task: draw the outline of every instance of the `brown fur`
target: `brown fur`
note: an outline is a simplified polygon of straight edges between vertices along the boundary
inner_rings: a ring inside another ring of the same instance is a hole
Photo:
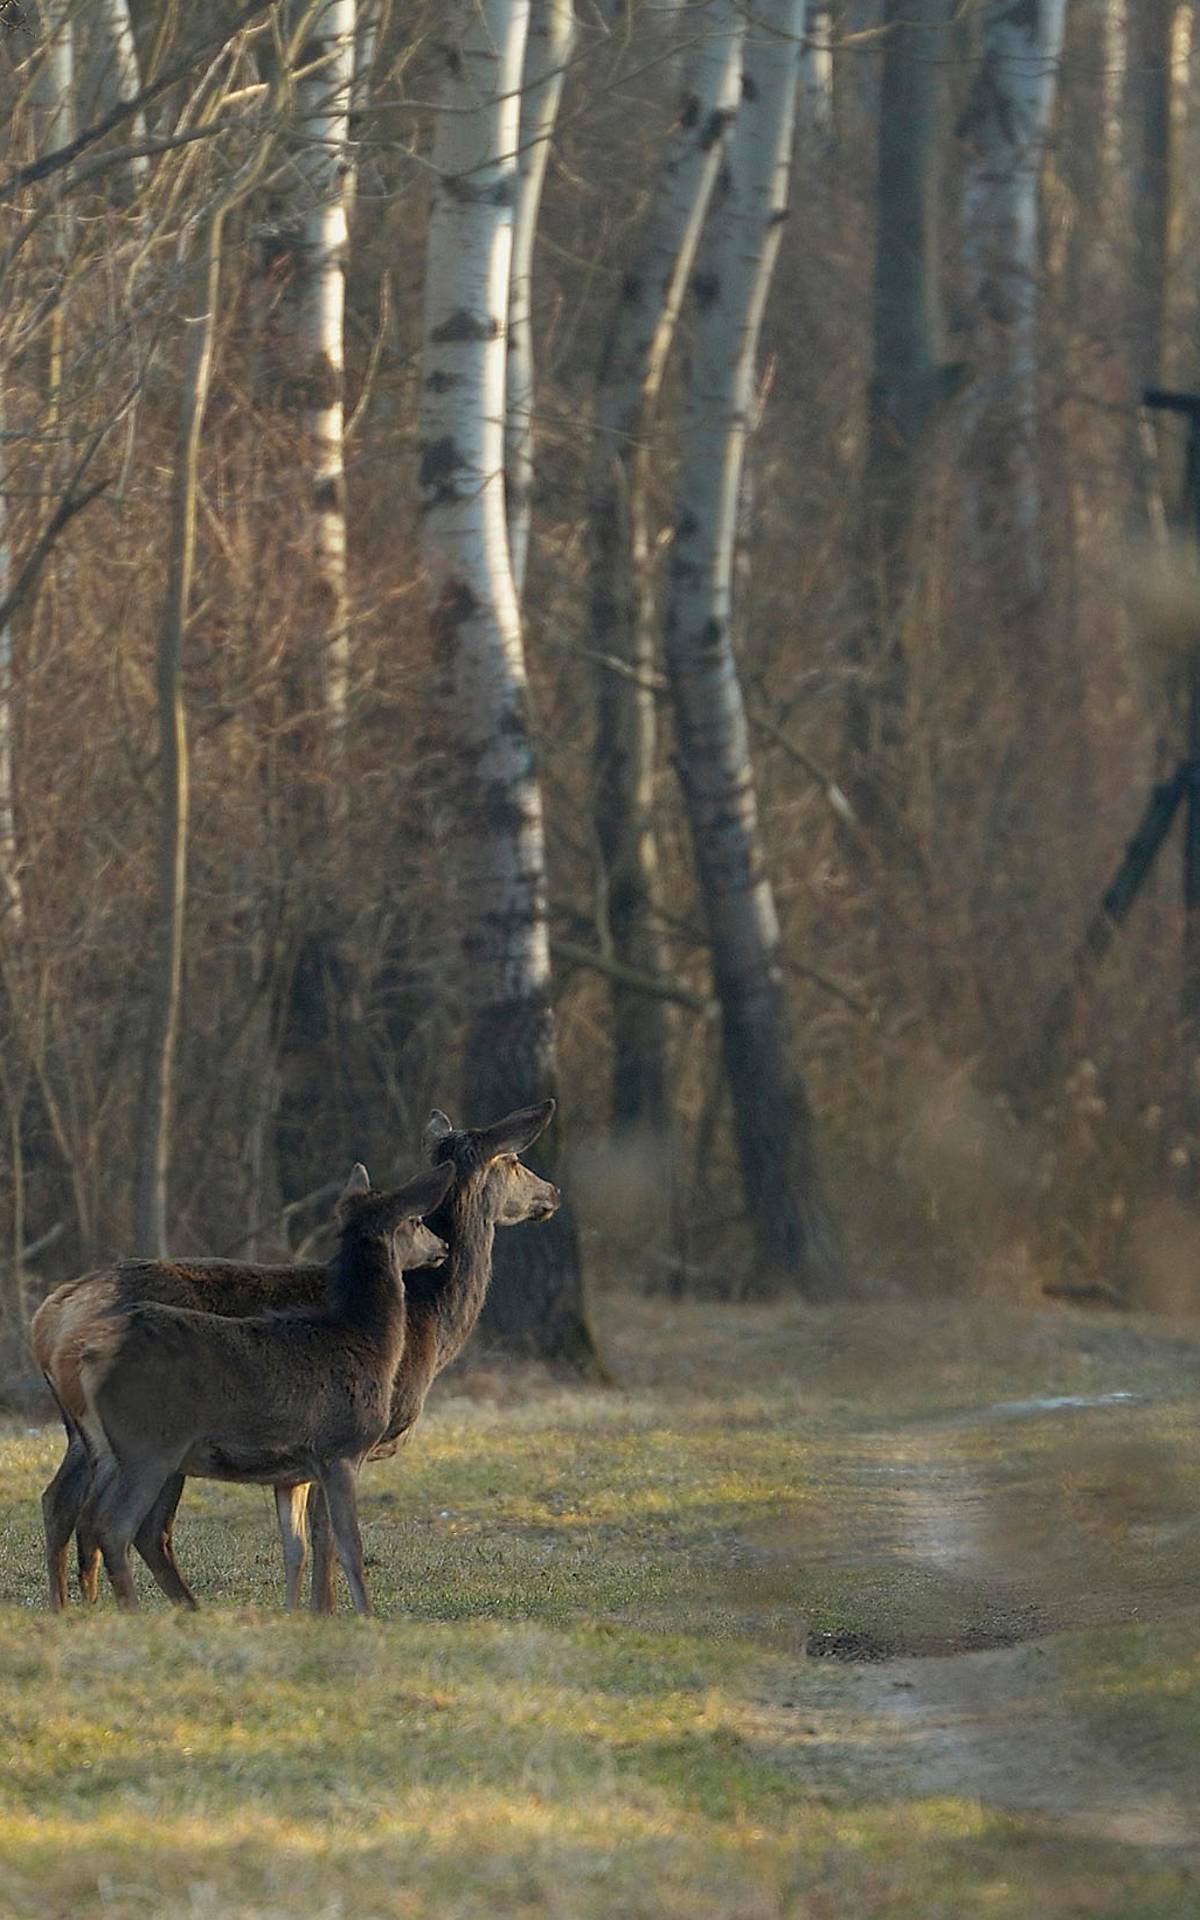
[[[72,1529],[79,1523],[79,1585],[84,1598],[94,1600],[100,1555],[85,1519],[91,1468],[80,1424],[84,1410],[79,1370],[81,1331],[147,1302],[233,1317],[316,1306],[323,1297],[327,1270],[321,1265],[285,1266],[206,1260],[187,1262],[126,1261],[63,1284],[40,1306],[30,1331],[35,1356],[61,1403],[68,1436],[68,1453],[42,1498],[52,1606],[67,1604],[66,1553]],[[552,1102],[514,1114],[486,1129],[454,1131],[443,1114],[432,1115],[426,1138],[432,1156],[455,1167],[452,1191],[432,1225],[450,1247],[450,1262],[442,1274],[408,1275],[405,1348],[393,1389],[392,1414],[376,1452],[393,1452],[417,1418],[433,1378],[461,1350],[482,1305],[491,1269],[492,1228],[550,1215],[558,1204],[557,1191],[516,1158],[543,1129],[554,1109]],[[195,1604],[174,1560],[171,1531],[184,1480],[169,1484],[139,1533],[136,1545],[165,1593],[183,1604]],[[298,1603],[307,1545],[289,1489],[276,1489],[290,1607]],[[332,1603],[333,1564],[322,1500],[315,1496],[314,1605],[322,1610]]]
[[[340,1557],[358,1612],[369,1612],[357,1518],[355,1479],[359,1465],[388,1425],[392,1382],[403,1349],[406,1309],[401,1267],[421,1267],[446,1256],[445,1244],[421,1221],[443,1199],[453,1176],[448,1166],[425,1174],[391,1196],[371,1193],[363,1168],[356,1168],[343,1202],[341,1244],[327,1271],[323,1306],[298,1312],[230,1318],[157,1302],[132,1305],[71,1334],[64,1357],[69,1375],[59,1389],[64,1411],[82,1430],[98,1463],[93,1524],[120,1605],[137,1606],[128,1557],[131,1541],[165,1487],[183,1471],[271,1483],[286,1489],[318,1478],[329,1506]]]

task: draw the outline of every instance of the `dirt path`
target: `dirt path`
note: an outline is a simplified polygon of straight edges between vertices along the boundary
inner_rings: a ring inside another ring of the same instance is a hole
[[[839,1668],[830,1703],[796,1730],[799,1700],[773,1702],[772,1717],[809,1766],[867,1755],[875,1791],[903,1798],[949,1796],[1005,1812],[1039,1815],[1066,1829],[1136,1845],[1200,1851],[1200,1777],[1192,1748],[1181,1748],[1119,1672],[1097,1682],[1094,1627],[1166,1622],[1154,1642],[1176,1650],[1184,1665],[1200,1660],[1200,1504],[1194,1499],[1200,1442],[1186,1410],[1158,1407],[1123,1392],[1102,1395],[1004,1403],[861,1436],[843,1457],[842,1526],[824,1550],[857,1558],[862,1578],[861,1625],[815,1635],[808,1650]],[[841,1615],[854,1618],[853,1592]]]

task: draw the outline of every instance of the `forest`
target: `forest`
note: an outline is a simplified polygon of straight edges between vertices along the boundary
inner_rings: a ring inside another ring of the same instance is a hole
[[[1200,198],[1200,49],[1194,0],[0,0],[0,1920],[1165,1920],[1194,1912],[1200,1860],[1200,1192]]]
[[[561,1104],[541,1162],[569,1199],[552,1227],[501,1253],[483,1328],[495,1344],[596,1366],[585,1289],[612,1272],[673,1298],[1076,1295],[1128,1306],[1194,1305],[1200,824],[1194,822],[1197,613],[1185,407],[1143,406],[1146,390],[1186,395],[1193,376],[1196,80],[1188,5],[841,0],[483,0],[467,9],[374,0],[186,8],[137,0],[9,0],[0,23],[5,234],[0,322],[0,1214],[7,1365],[20,1373],[24,1324],[48,1285],[116,1253],[306,1251],[355,1155],[407,1165],[431,1105],[476,1123],[553,1092]]]

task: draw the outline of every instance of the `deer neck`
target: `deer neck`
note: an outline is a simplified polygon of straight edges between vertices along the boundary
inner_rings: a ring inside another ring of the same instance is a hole
[[[473,1175],[454,1191],[447,1205],[447,1238],[449,1251],[444,1280],[438,1290],[437,1317],[437,1371],[441,1370],[459,1355],[479,1318],[491,1278],[496,1220],[496,1209],[489,1201],[486,1171]]]
[[[340,1322],[369,1340],[387,1363],[398,1361],[404,1338],[405,1320],[405,1299],[402,1276],[396,1264],[389,1239],[350,1236],[344,1239],[331,1265],[327,1301],[330,1312]]]

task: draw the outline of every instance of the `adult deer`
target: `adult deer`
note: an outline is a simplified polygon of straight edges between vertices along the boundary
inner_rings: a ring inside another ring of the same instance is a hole
[[[156,1303],[137,1304],[89,1325],[59,1349],[52,1384],[64,1414],[85,1438],[95,1463],[92,1520],[120,1607],[138,1607],[129,1554],[133,1538],[165,1485],[182,1472],[287,1486],[320,1481],[338,1551],[357,1613],[370,1613],[357,1515],[356,1472],[387,1426],[406,1327],[405,1270],[445,1259],[447,1247],[422,1221],[443,1199],[453,1176],[449,1167],[428,1171],[392,1194],[372,1192],[365,1169],[357,1164],[339,1203],[340,1245],[328,1267],[322,1308],[232,1319]]]
[[[451,1165],[453,1185],[433,1225],[450,1249],[448,1263],[434,1286],[431,1275],[407,1275],[410,1340],[395,1382],[395,1400],[415,1418],[433,1377],[459,1353],[477,1318],[490,1280],[494,1228],[550,1217],[558,1205],[558,1191],[517,1158],[542,1133],[556,1106],[550,1101],[509,1115],[483,1129],[457,1129],[436,1109],[425,1126],[426,1148],[437,1164]],[[98,1270],[60,1287],[37,1309],[30,1336],[37,1364],[52,1381],[56,1353],[86,1325],[126,1306],[153,1301],[234,1317],[314,1305],[322,1300],[327,1270],[321,1265],[272,1266],[211,1260],[194,1262],[129,1262]],[[79,1584],[85,1602],[96,1598],[100,1553],[86,1513],[93,1466],[84,1439],[67,1423],[67,1452],[42,1498],[51,1605],[57,1609],[67,1604],[67,1557],[72,1531],[79,1527]],[[174,1558],[172,1529],[184,1481],[179,1475],[166,1485],[140,1528],[134,1543],[164,1593],[179,1604],[196,1604]],[[280,1485],[275,1491],[290,1609],[298,1604],[307,1555],[305,1487]],[[333,1561],[322,1498],[314,1489],[314,1609],[332,1608]],[[399,1427],[380,1444],[389,1453],[402,1437]]]

